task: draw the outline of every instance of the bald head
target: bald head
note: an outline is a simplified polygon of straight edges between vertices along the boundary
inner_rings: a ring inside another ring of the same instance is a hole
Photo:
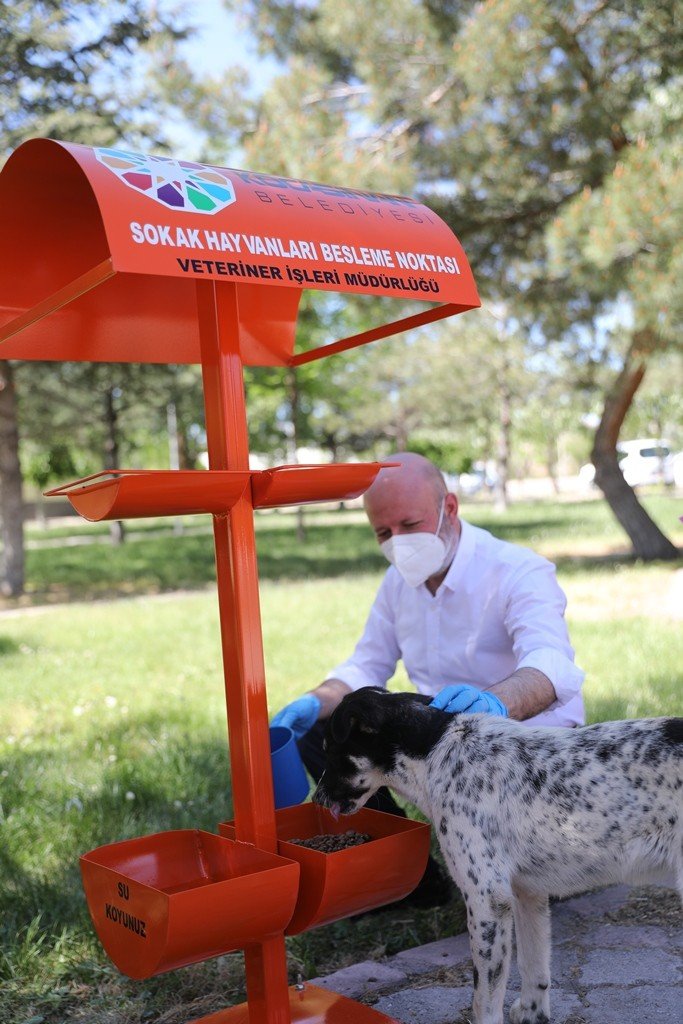
[[[447,492],[446,484],[441,473],[433,463],[419,454],[408,452],[400,452],[389,457],[386,461],[400,464],[394,468],[382,469],[364,496],[365,509],[370,515],[370,509],[380,502],[391,501],[402,501],[411,497],[430,498],[438,506]]]

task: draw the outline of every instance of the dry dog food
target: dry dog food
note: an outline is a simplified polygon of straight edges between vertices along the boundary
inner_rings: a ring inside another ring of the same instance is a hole
[[[316,850],[320,852],[329,853],[335,852],[369,842],[373,838],[368,834],[363,834],[350,830],[344,833],[336,834],[327,834],[315,836],[305,839],[292,839],[287,841],[293,844]]]

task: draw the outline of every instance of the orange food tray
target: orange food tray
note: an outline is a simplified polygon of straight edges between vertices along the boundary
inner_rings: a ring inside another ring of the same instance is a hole
[[[430,825],[413,820],[365,808],[354,814],[335,820],[324,807],[311,803],[276,810],[278,853],[299,863],[301,871],[299,894],[294,913],[285,933],[291,935],[390,903],[402,898],[414,889],[423,875],[430,849]],[[372,842],[331,853],[326,853],[293,844],[287,840],[311,838],[318,835],[343,833],[352,830],[372,835]],[[219,824],[219,834],[231,838],[235,835],[233,822]]]
[[[66,496],[80,516],[91,521],[203,513],[221,514],[229,511],[244,492],[250,479],[250,473],[234,471],[170,470],[106,470],[45,492],[46,496]]]
[[[235,950],[282,932],[291,918],[297,898],[299,866],[291,860],[200,830],[180,830],[145,836],[100,847],[80,857],[83,883],[92,920],[101,942],[115,965],[130,978],[141,979]]]
[[[321,501],[341,501],[358,497],[371,485],[381,468],[393,465],[374,462],[326,465],[301,465],[281,466],[253,474],[252,481],[253,508],[267,508]]]

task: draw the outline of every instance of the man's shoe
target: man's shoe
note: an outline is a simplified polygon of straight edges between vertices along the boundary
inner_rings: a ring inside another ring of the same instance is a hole
[[[352,920],[357,921],[369,916],[374,915],[387,911],[400,911],[404,909],[417,909],[421,910],[430,909],[445,905],[452,898],[454,886],[448,874],[439,862],[430,855],[423,876],[416,888],[403,898],[393,903],[380,906],[354,916]]]

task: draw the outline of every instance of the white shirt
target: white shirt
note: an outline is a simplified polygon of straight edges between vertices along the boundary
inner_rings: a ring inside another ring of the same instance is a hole
[[[564,616],[567,600],[557,581],[553,564],[530,550],[499,540],[486,531],[461,520],[462,531],[456,553],[446,576],[433,597],[425,584],[410,588],[393,565],[388,569],[371,608],[364,632],[351,657],[330,671],[327,678],[339,679],[355,690],[368,685],[386,686],[401,658],[411,681],[419,692],[434,696],[446,685],[465,683],[482,690],[510,676],[517,669],[528,666],[542,671],[553,685],[558,699],[546,711],[525,721],[524,725],[573,726],[585,722],[581,686],[585,674],[575,665]]]

